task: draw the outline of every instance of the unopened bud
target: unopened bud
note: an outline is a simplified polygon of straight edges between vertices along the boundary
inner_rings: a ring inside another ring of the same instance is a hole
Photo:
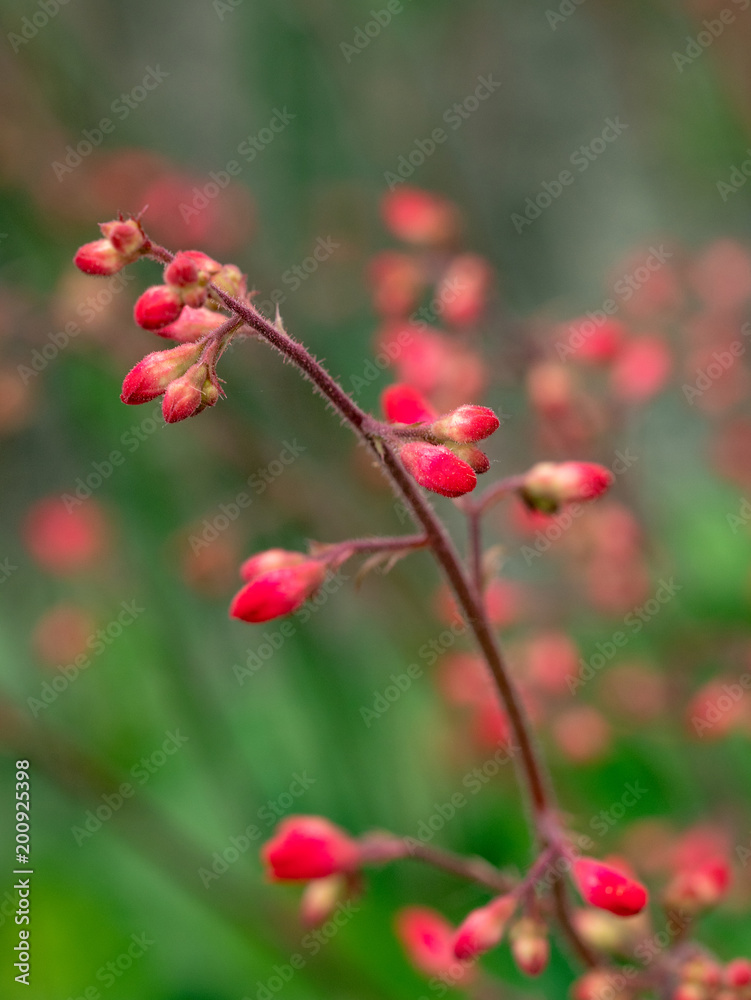
[[[423,487],[441,495],[454,498],[470,492],[475,488],[477,482],[475,471],[467,462],[463,461],[447,447],[437,446],[422,442],[409,442],[401,448],[400,457],[408,473]]]
[[[436,416],[436,412],[429,402],[418,390],[407,384],[400,383],[386,387],[381,397],[381,405],[388,422],[406,424],[423,423],[433,420]]]
[[[599,464],[573,461],[561,463],[544,462],[536,465],[525,474],[520,491],[522,497],[529,507],[547,513],[555,513],[564,503],[581,502],[595,499],[607,490],[613,481],[613,475],[609,470]]]
[[[154,331],[160,336],[180,342],[195,342],[215,330],[226,321],[227,317],[223,314],[208,308],[192,308],[185,305],[176,321]]]
[[[134,317],[137,324],[146,330],[156,330],[174,322],[179,316],[183,307],[182,299],[178,289],[168,285],[160,285],[148,288],[137,300],[134,309]]]
[[[103,276],[107,276],[117,273],[125,265],[126,261],[121,253],[106,239],[102,239],[85,244],[79,248],[74,258],[75,265],[86,274]]]
[[[162,408],[165,421],[169,423],[179,422],[197,414],[207,407],[215,405],[220,395],[219,387],[206,362],[193,365],[184,375],[172,382],[166,390]]]
[[[195,361],[199,348],[193,344],[185,344],[168,350],[154,352],[148,355],[129,372],[123,383],[121,399],[125,404],[138,404],[147,402],[161,395],[174,380],[182,376]]]
[[[347,879],[342,875],[337,873],[323,878],[317,878],[310,881],[303,892],[300,905],[300,914],[303,924],[308,927],[316,927],[324,923],[334,911],[339,903],[346,899],[348,887]]]
[[[466,463],[478,474],[486,474],[490,469],[490,462],[486,454],[473,444],[454,444],[449,446],[453,453]]]
[[[516,907],[516,900],[511,894],[493,899],[489,904],[471,912],[457,929],[454,941],[454,955],[461,960],[471,960],[498,945],[501,941],[508,921]]]
[[[472,443],[485,439],[494,433],[500,425],[500,421],[492,409],[483,406],[471,405],[463,405],[432,424],[431,430],[438,437],[461,443]]]
[[[247,290],[246,277],[235,264],[226,264],[213,276],[212,281],[216,286],[229,295],[237,297],[243,296]]]
[[[531,917],[523,917],[514,924],[510,932],[511,950],[515,961],[520,970],[528,976],[539,976],[549,964],[550,950],[546,926],[543,922]]]
[[[117,251],[130,261],[136,258],[146,245],[146,238],[139,222],[134,219],[118,220],[100,224],[100,228],[103,234]]]

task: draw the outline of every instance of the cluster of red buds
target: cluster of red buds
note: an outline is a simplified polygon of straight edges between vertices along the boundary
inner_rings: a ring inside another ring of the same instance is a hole
[[[101,276],[111,276],[149,251],[149,244],[138,219],[122,219],[100,224],[100,228],[105,238],[82,245],[75,255],[74,262],[79,269],[87,274]]]

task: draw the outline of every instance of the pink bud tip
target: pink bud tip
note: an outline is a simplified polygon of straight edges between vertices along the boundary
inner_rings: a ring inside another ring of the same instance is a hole
[[[432,421],[437,415],[436,411],[418,390],[409,385],[400,383],[386,388],[381,396],[381,403],[383,411],[388,421],[394,423],[411,424]]]
[[[194,362],[200,346],[188,343],[172,349],[150,353],[130,371],[123,382],[121,401],[131,405],[144,403],[156,398],[165,392],[170,383],[184,374]]]
[[[137,300],[134,309],[134,318],[137,324],[146,330],[156,330],[176,321],[182,311],[183,305],[179,292],[173,287],[167,285],[151,286]]]
[[[189,342],[195,342],[215,330],[227,320],[226,315],[208,308],[192,308],[185,305],[176,321],[154,331],[159,336],[184,343]]]
[[[463,967],[458,964],[453,949],[454,929],[444,917],[435,911],[425,907],[414,906],[404,908],[397,914],[395,922],[397,935],[408,957],[417,970],[428,977],[449,978],[454,985],[461,983],[466,985],[473,976],[473,970],[467,966]]]
[[[485,439],[494,433],[500,427],[500,422],[493,410],[487,407],[474,405],[464,405],[435,421],[431,429],[436,436],[460,443],[472,443]]]
[[[247,567],[251,560],[243,566],[243,575],[248,581],[233,599],[230,608],[230,616],[251,623],[259,623],[289,614],[298,608],[318,590],[326,577],[326,565],[319,560],[303,557],[299,560],[267,569],[260,562],[255,564],[261,568],[251,577]]]
[[[648,898],[647,889],[637,881],[614,868],[593,859],[581,858],[574,864],[574,874],[577,885],[584,899],[591,905],[611,912],[618,916],[632,916],[640,912],[646,905]]]
[[[146,238],[139,222],[134,219],[117,220],[101,224],[100,228],[103,234],[117,251],[125,257],[127,262],[134,260],[146,246]]]
[[[472,491],[477,483],[475,472],[471,466],[459,458],[447,447],[431,445],[423,442],[409,442],[401,448],[400,457],[408,473],[423,487],[441,495],[453,498],[461,496]]]
[[[471,912],[460,925],[455,934],[453,947],[455,956],[462,960],[472,960],[498,945],[501,941],[508,921],[516,907],[516,900],[511,896],[503,896],[495,899],[488,904]]]
[[[289,816],[280,823],[272,839],[265,844],[261,853],[269,878],[275,881],[296,881],[325,878],[338,873],[354,871],[360,863],[360,852],[357,842],[342,830],[324,818],[316,816]]]
[[[574,461],[561,463],[539,463],[526,473],[520,490],[523,498],[531,508],[553,514],[562,504],[592,500],[606,491],[613,482],[614,477],[608,469],[598,464]]]
[[[86,274],[104,276],[112,275],[118,272],[127,262],[123,255],[106,239],[102,239],[85,244],[79,248],[74,258],[75,265]]]
[[[283,550],[279,548],[274,548],[255,555],[247,559],[240,568],[240,576],[244,581],[249,582],[262,574],[299,565],[310,560],[304,553]]]

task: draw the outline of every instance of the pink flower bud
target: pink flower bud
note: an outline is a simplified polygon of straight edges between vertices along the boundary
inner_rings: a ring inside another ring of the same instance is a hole
[[[472,444],[453,444],[448,447],[458,458],[465,462],[478,474],[486,474],[490,469],[490,462],[486,454]]]
[[[180,292],[169,284],[149,287],[137,300],[134,309],[134,318],[137,324],[146,330],[156,330],[176,321],[183,308]]]
[[[185,374],[171,382],[165,393],[162,408],[164,418],[167,423],[173,423],[181,421],[195,415],[200,412],[208,405],[214,405],[216,398],[211,403],[204,399],[203,388],[209,380],[209,369],[206,363],[198,363],[190,367]]]
[[[251,560],[243,566],[243,575],[248,581],[235,597],[230,607],[230,616],[252,623],[259,623],[289,614],[298,608],[318,590],[326,577],[326,565],[319,560],[303,557],[293,562],[289,560],[275,566],[271,559],[265,564],[258,558],[256,575],[251,576],[248,567]],[[270,550],[276,554],[281,550]],[[263,555],[268,557],[270,552]]]
[[[27,512],[22,529],[23,540],[32,557],[47,573],[63,576],[90,568],[106,556],[109,528],[104,512],[95,499],[91,498],[76,507],[69,506],[67,500],[59,497],[49,497],[35,503]]]
[[[181,288],[195,285],[199,279],[199,269],[195,261],[186,253],[178,253],[165,269],[164,274],[164,279],[167,284]]]
[[[751,986],[751,961],[743,958],[739,958],[732,961],[725,967],[724,974],[724,981],[727,986],[733,988],[745,988]]]
[[[435,421],[431,429],[436,436],[460,443],[473,443],[489,437],[499,428],[500,422],[493,410],[487,407],[474,405],[464,405]]]
[[[117,273],[127,262],[121,253],[106,239],[102,239],[85,244],[79,248],[74,258],[74,264],[82,271],[87,274],[105,276]]]
[[[408,473],[423,487],[444,496],[455,498],[470,492],[475,488],[477,482],[475,473],[471,466],[459,458],[447,447],[431,445],[423,442],[409,442],[401,448],[400,457]]]
[[[146,238],[139,222],[133,218],[126,220],[117,220],[101,224],[100,228],[103,234],[117,251],[130,261],[134,260],[140,253],[146,245]]]
[[[413,255],[394,251],[385,251],[372,258],[368,267],[368,276],[372,289],[373,305],[376,312],[383,316],[395,318],[406,316],[418,305],[421,292],[425,282],[423,268]]]
[[[628,342],[621,350],[612,369],[610,378],[612,391],[617,398],[630,403],[643,403],[660,391],[668,380],[672,366],[672,359],[670,351],[664,339],[659,336],[645,334]]]
[[[493,272],[486,260],[479,255],[466,253],[459,255],[451,261],[438,286],[436,294],[436,301],[443,319],[448,323],[455,326],[472,326],[476,324],[485,310]]]
[[[573,1000],[613,1000],[632,1000],[634,994],[627,989],[625,977],[618,969],[609,969],[597,968],[589,971],[577,980],[573,985],[571,993]]]
[[[204,253],[199,251],[192,250],[190,251],[182,251],[180,256],[191,260],[196,266],[199,271],[211,277],[219,272],[222,267],[218,262]]]
[[[501,941],[508,921],[516,908],[517,902],[512,895],[498,897],[485,906],[474,910],[468,915],[456,931],[453,944],[455,956],[462,960],[472,960],[498,945]]]
[[[681,871],[677,874],[665,890],[664,897],[667,908],[685,911],[694,914],[717,905],[727,893],[731,880],[731,872],[729,863],[725,858],[716,857]]]
[[[445,198],[418,188],[403,185],[384,196],[381,205],[382,215],[386,226],[396,237],[409,243],[435,245],[447,242],[458,232],[459,217],[455,206]]]
[[[571,461],[562,463],[543,462],[536,465],[525,474],[520,491],[522,497],[531,508],[547,513],[554,513],[565,503],[593,500],[605,492],[612,483],[614,478],[611,472],[603,466],[593,463]]]
[[[185,305],[176,321],[154,331],[159,336],[184,343],[189,342],[195,342],[215,330],[227,320],[226,315],[208,308],[192,308]]]
[[[357,842],[338,827],[324,818],[316,816],[288,816],[279,824],[273,837],[263,847],[261,853],[269,878],[275,881],[296,881],[325,878],[334,874],[354,871],[360,863],[360,851]]]
[[[132,405],[147,402],[163,394],[171,382],[181,376],[191,367],[200,351],[200,345],[188,343],[171,349],[149,354],[130,371],[124,380],[121,397],[122,402]]]
[[[400,383],[387,387],[380,398],[383,411],[388,421],[395,423],[411,424],[431,421],[437,416],[436,411],[418,390],[409,385]]]
[[[632,916],[640,912],[646,905],[648,898],[647,891],[638,881],[610,866],[591,858],[581,858],[574,863],[574,877],[583,898],[591,905],[608,911],[620,916]]]
[[[530,917],[523,917],[515,923],[510,932],[511,952],[518,967],[524,974],[535,977],[541,974],[549,964],[550,950],[546,926],[543,922]]]
[[[408,957],[417,970],[427,977],[436,977],[449,981],[454,985],[467,984],[474,976],[474,972],[469,966],[458,963],[453,950],[454,929],[444,917],[435,911],[425,907],[405,907],[397,914],[395,922],[397,935]]]
[[[247,559],[240,568],[240,577],[248,583],[262,574],[299,565],[307,561],[309,557],[302,553],[289,551],[277,548],[264,551]]]

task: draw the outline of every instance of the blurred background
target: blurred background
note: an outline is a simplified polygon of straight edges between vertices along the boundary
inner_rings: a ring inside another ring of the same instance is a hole
[[[733,887],[724,906],[701,923],[699,936],[725,960],[748,951],[751,756],[749,585],[751,453],[747,321],[751,296],[749,12],[742,2],[522,2],[218,0],[180,5],[6,0],[0,15],[0,445],[2,462],[0,788],[3,810],[0,923],[3,981],[29,998],[196,1000],[443,995],[408,965],[392,926],[404,904],[432,905],[454,922],[483,900],[481,891],[410,862],[375,873],[352,915],[315,942],[298,923],[299,890],[265,884],[257,852],[282,815],[320,812],[356,834],[378,826],[523,870],[530,859],[526,820],[511,768],[494,764],[506,730],[488,700],[430,559],[421,553],[356,585],[350,565],[292,623],[291,633],[227,620],[240,561],[263,548],[411,530],[405,515],[352,439],[292,370],[255,340],[236,344],[220,365],[228,398],[200,418],[164,428],[157,402],[128,408],[118,400],[122,377],[146,352],[168,346],[132,323],[132,303],[160,270],[146,262],[107,280],[80,275],[70,263],[78,244],[98,238],[96,223],[145,208],[148,233],[173,249],[198,249],[242,267],[266,312],[278,301],[285,323],[370,410],[392,380],[411,381],[444,407],[472,399],[503,414],[488,479],[521,471],[540,459],[595,459],[614,469],[617,483],[606,501],[558,518],[532,518],[511,502],[493,509],[486,530],[497,570],[492,605],[573,827],[593,840],[593,853],[625,855],[657,890],[679,866],[721,853],[733,862]],[[32,986],[14,984],[13,791],[17,759],[32,764]],[[560,950],[540,983],[524,983],[503,947],[485,962],[506,996],[563,995],[575,973]],[[450,234],[417,234],[386,196],[407,184],[449,200]],[[389,368],[381,355],[420,307],[432,327]],[[453,265],[473,289],[464,312],[430,306]],[[463,545],[463,524],[449,501],[436,500]],[[285,980],[292,954],[303,964]]]

